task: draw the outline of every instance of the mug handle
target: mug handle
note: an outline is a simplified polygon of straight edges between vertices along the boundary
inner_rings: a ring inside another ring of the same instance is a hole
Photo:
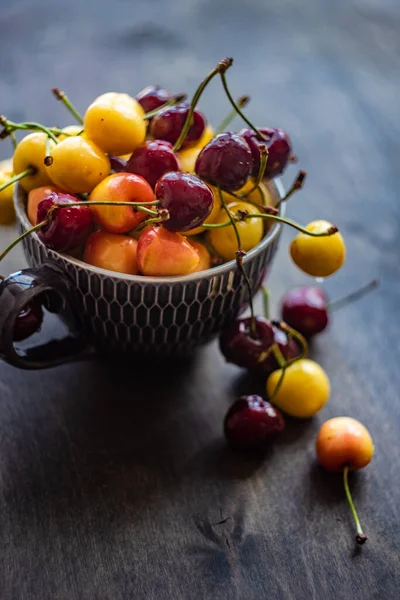
[[[0,357],[8,363],[22,369],[42,369],[81,359],[91,355],[95,352],[90,345],[84,331],[83,320],[80,316],[76,306],[76,298],[73,286],[65,272],[56,265],[46,264],[38,268],[28,268],[13,274],[4,279],[0,284]],[[14,343],[14,328],[17,317],[25,307],[38,298],[49,312],[58,313],[68,327],[69,332],[65,338],[30,347],[22,354],[17,352]]]

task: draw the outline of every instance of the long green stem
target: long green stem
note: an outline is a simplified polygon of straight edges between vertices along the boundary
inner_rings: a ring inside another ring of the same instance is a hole
[[[55,96],[58,100],[62,101],[65,106],[77,121],[77,122],[83,126],[84,122],[82,117],[77,110],[73,105],[67,96],[63,91],[58,88],[53,88],[52,91]]]
[[[308,344],[304,336],[300,333],[282,321],[272,321],[272,324],[278,328],[286,334],[289,342],[291,337],[295,340],[301,352],[296,356],[288,361],[287,362],[286,367],[303,358],[307,355],[308,349]]]
[[[339,299],[329,302],[327,306],[331,312],[340,308],[361,298],[379,286],[379,279],[374,279],[366,285],[355,291]]]
[[[265,137],[251,122],[244,114],[239,107],[233,98],[229,90],[225,74],[223,71],[220,75],[223,87],[228,98],[233,107],[236,111],[247,124],[256,134],[259,139],[265,141]]]
[[[252,194],[255,190],[259,188],[264,176],[265,170],[267,164],[268,158],[268,147],[264,144],[259,144],[260,160],[260,164],[258,174],[254,186],[248,191],[244,194],[239,197],[244,198]]]
[[[146,113],[143,117],[144,120],[148,120],[152,118],[157,115],[160,111],[164,109],[175,105],[182,102],[187,98],[187,94],[182,93],[174,96],[174,98],[155,109]]]
[[[182,130],[178,139],[175,143],[173,149],[175,152],[179,150],[187,134],[192,123],[193,114],[199,100],[204,90],[210,81],[218,74],[223,74],[233,63],[233,58],[226,58],[219,62],[218,64],[199,85],[192,99],[190,109],[187,116]]]
[[[269,320],[270,314],[270,296],[268,288],[265,286],[261,286],[261,290],[263,295],[263,309],[264,317]]]
[[[29,167],[29,168],[12,177],[5,182],[5,183],[0,186],[0,192],[2,191],[14,183],[28,176],[33,175],[34,175],[36,171],[33,167]]]
[[[13,151],[15,151],[18,144],[17,139],[14,133],[12,132],[10,132],[10,136],[12,143],[13,147]]]
[[[319,233],[310,231],[293,221],[289,219],[277,215],[271,214],[267,214],[255,213],[253,214],[247,214],[243,215],[239,218],[236,218],[236,220],[244,220],[252,218],[272,219],[286,224],[294,228],[303,233],[312,237],[324,237],[332,235],[338,232],[337,226],[332,226],[325,231]],[[232,224],[231,221],[227,221],[223,223],[211,224],[205,224],[204,222],[202,226],[208,229],[221,228],[229,226]]]
[[[7,254],[21,241],[26,237],[44,227],[47,223],[47,221],[43,221],[30,229],[26,231],[12,242],[0,255],[0,263],[4,259]]]
[[[303,187],[306,176],[306,171],[300,171],[297,176],[292,185],[287,192],[284,197],[280,199],[278,203],[274,206],[278,207],[284,202],[286,202],[295,192],[299,190]]]
[[[357,533],[356,540],[357,544],[361,545],[365,543],[369,539],[365,535],[362,530],[361,524],[352,499],[348,482],[348,476],[349,468],[347,464],[343,470],[343,477],[344,487],[346,495],[356,526]]]
[[[158,216],[157,211],[150,210],[144,206],[145,204],[152,205],[157,205],[158,201],[142,203],[138,202],[111,201],[110,201],[83,201],[75,203],[56,203],[52,206],[59,208],[66,208],[85,205],[90,206],[98,205],[117,206],[129,206],[135,208],[137,211],[145,213],[152,216]]]
[[[53,132],[53,129],[45,126],[39,123],[31,122],[15,123],[6,119],[2,119],[2,123],[10,136],[14,131],[19,130],[33,130],[45,132],[48,137],[52,139],[54,143],[58,143],[57,139]]]
[[[215,136],[225,131],[228,126],[231,122],[238,114],[236,108],[233,108],[230,112],[220,123],[215,129]],[[248,104],[250,100],[250,96],[241,96],[236,103],[240,108],[244,108]]]

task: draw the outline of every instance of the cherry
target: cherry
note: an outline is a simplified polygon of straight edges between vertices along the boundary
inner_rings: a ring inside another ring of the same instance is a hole
[[[260,451],[267,448],[271,440],[284,430],[285,422],[281,413],[270,404],[257,395],[241,396],[230,408],[227,413],[224,422],[224,431],[227,441],[235,448],[246,450],[256,450]]]
[[[288,136],[282,129],[274,128],[260,128],[259,131],[266,138],[263,140],[259,139],[254,131],[249,128],[244,128],[239,133],[246,141],[251,149],[253,160],[253,166],[252,175],[256,178],[259,171],[260,165],[260,157],[259,144],[266,144],[269,154],[264,174],[265,178],[272,178],[282,173],[288,164],[292,152],[292,148],[290,140]]]
[[[110,155],[109,158],[112,171],[116,173],[118,173],[124,171],[126,167],[127,163],[127,162],[124,158],[112,155]]]
[[[327,306],[328,298],[324,291],[320,288],[313,286],[295,288],[287,292],[283,298],[281,310],[282,318],[286,323],[307,337],[310,337],[323,331],[327,326],[329,322],[329,316]]]
[[[169,172],[159,179],[155,187],[155,194],[160,203],[161,208],[167,209],[171,217],[162,223],[163,227],[171,231],[180,232],[187,231],[201,225],[211,212],[213,207],[214,197],[212,192],[208,186],[196,176],[187,173],[173,172]]]
[[[187,117],[190,110],[190,105],[186,103],[182,103],[174,106],[163,108],[153,119],[150,126],[150,134],[153,138],[165,140],[173,144],[178,140],[185,123]],[[182,148],[189,147],[196,144],[203,135],[206,125],[206,120],[203,114],[196,109],[193,113],[193,118],[192,123],[184,140],[181,145]]]
[[[219,341],[221,351],[227,361],[254,372],[267,376],[272,372],[280,367],[273,352],[269,352],[267,356],[263,357],[275,342],[277,344],[284,358],[288,360],[296,357],[300,353],[296,343],[292,338],[288,341],[286,333],[281,330],[264,317],[257,316],[254,323],[255,331],[252,336],[251,330],[252,318],[248,317],[239,319],[223,331]]]
[[[179,160],[172,148],[172,144],[163,140],[154,140],[152,141],[147,141],[136,149],[131,156],[124,170],[131,173],[142,176],[154,188],[158,179],[168,172],[181,170]]]
[[[60,252],[65,252],[76,248],[85,242],[92,229],[93,217],[90,208],[86,206],[76,206],[57,208],[49,215],[50,210],[56,203],[71,204],[78,202],[77,198],[68,194],[60,193],[53,193],[38,204],[37,223],[40,223],[48,219],[48,223],[37,231],[39,239],[50,249]]]
[[[173,99],[172,94],[160,86],[150,85],[145,88],[137,94],[135,98],[139,103],[142,107],[146,114],[160,107]]]
[[[195,168],[197,175],[209,183],[227,191],[235,191],[244,186],[252,172],[253,166],[252,154],[248,144],[242,137],[234,133],[222,133],[213,138],[201,151],[196,161]]]
[[[28,338],[39,330],[43,320],[43,311],[41,303],[36,300],[25,306],[15,320],[13,337],[14,341],[22,341]]]

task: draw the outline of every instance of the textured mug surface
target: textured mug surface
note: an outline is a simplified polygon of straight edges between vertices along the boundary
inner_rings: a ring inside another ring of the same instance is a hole
[[[38,238],[34,233],[23,240],[24,253],[30,267],[38,267],[44,264],[56,263],[72,281],[76,290],[76,300],[79,310],[82,314],[91,339],[98,348],[145,354],[180,354],[188,351],[215,338],[227,323],[232,321],[248,304],[247,289],[234,261],[202,272],[182,277],[157,278],[121,274],[94,267],[72,257],[49,250]],[[246,255],[243,264],[254,292],[259,288],[276,251],[281,229],[281,224],[275,224],[259,244]],[[15,196],[15,205],[21,234],[31,227],[26,214],[26,193],[17,184]],[[282,193],[280,181],[268,184],[273,204],[277,202]]]

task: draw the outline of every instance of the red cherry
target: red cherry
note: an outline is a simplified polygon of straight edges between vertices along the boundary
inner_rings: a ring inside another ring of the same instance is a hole
[[[281,310],[283,320],[289,325],[307,337],[310,337],[323,331],[327,326],[329,322],[329,317],[327,305],[328,299],[325,293],[322,289],[317,287],[308,286],[295,288],[287,292],[283,298]]]
[[[41,228],[37,233],[40,240],[50,249],[60,252],[65,252],[76,248],[85,242],[92,229],[93,218],[91,210],[87,205],[76,206],[57,208],[52,212],[48,224]],[[48,219],[49,211],[56,203],[71,204],[79,202],[78,198],[68,194],[60,193],[53,193],[39,203],[37,214],[37,224]]]
[[[136,149],[131,156],[124,170],[141,176],[154,188],[157,182],[164,174],[168,172],[181,170],[179,160],[172,148],[172,144],[163,140],[154,140],[152,141],[147,141]]]
[[[22,341],[28,338],[40,329],[43,319],[43,311],[41,303],[36,300],[25,306],[18,316],[15,321],[13,337],[14,341]]]
[[[257,177],[260,166],[260,157],[259,144],[266,144],[269,153],[264,175],[268,179],[275,177],[283,172],[287,165],[292,152],[292,148],[290,140],[288,136],[282,129],[274,128],[259,128],[260,133],[264,135],[265,140],[259,139],[254,131],[249,128],[244,128],[239,133],[246,141],[251,149],[253,161],[253,165],[252,176]]]
[[[111,168],[116,174],[125,170],[127,164],[126,160],[120,157],[112,155],[109,155],[109,157]]]
[[[165,228],[171,231],[178,232],[183,232],[200,226],[212,211],[214,200],[213,194],[208,186],[196,176],[187,173],[173,172],[169,172],[159,179],[155,187],[155,193],[156,197],[160,202],[161,207],[169,211],[170,218],[162,223]]]
[[[233,404],[226,415],[224,422],[224,431],[227,441],[235,448],[246,450],[254,450],[261,451],[266,449],[274,438],[285,429],[285,422],[281,413],[270,404],[257,395],[250,395],[248,396],[243,396]]]
[[[202,150],[196,160],[195,169],[197,175],[209,183],[227,191],[234,191],[240,189],[246,182],[251,174],[253,166],[252,154],[246,141],[241,137],[234,133],[222,133],[213,138]]]
[[[160,86],[150,85],[137,94],[136,99],[142,107],[146,114],[160,107],[173,99],[172,94]]]
[[[163,108],[152,120],[150,128],[150,134],[153,138],[167,141],[173,144],[177,141],[183,128],[191,106],[186,103],[182,103],[174,106]],[[182,144],[181,148],[189,147],[195,144],[202,136],[206,126],[206,120],[203,114],[196,109],[193,114],[192,123]]]

